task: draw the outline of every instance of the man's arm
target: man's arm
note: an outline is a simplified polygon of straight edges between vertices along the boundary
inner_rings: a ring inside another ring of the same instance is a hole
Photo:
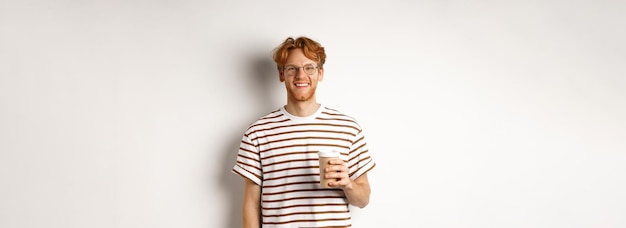
[[[261,190],[260,186],[250,180],[246,178],[243,178],[245,183],[244,184],[244,194],[243,209],[242,213],[243,217],[243,228],[260,228],[260,216],[261,212],[260,210]]]
[[[371,191],[368,179],[366,173],[353,180],[350,179],[348,173],[349,171],[344,161],[340,159],[334,159],[329,161],[331,165],[326,169],[326,178],[335,178],[336,181],[329,182],[329,186],[340,187],[345,193],[349,203],[360,208],[364,208],[369,202],[370,195]]]
[[[370,191],[371,193],[369,182],[367,176],[367,174],[363,174],[354,181],[350,180],[351,184],[347,186],[343,189],[349,202],[351,204],[360,208],[363,208],[368,205],[370,196]]]

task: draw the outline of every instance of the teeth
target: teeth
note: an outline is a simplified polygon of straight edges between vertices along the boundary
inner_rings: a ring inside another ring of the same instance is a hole
[[[299,86],[306,86],[309,84],[307,83],[297,83],[294,85]]]

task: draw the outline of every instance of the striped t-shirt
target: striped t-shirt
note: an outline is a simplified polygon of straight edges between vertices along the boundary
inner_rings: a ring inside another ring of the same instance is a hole
[[[373,168],[375,164],[371,157],[361,128],[354,118],[343,114],[336,110],[321,106],[314,115],[306,117],[299,117],[289,114],[284,108],[274,111],[251,124],[244,134],[238,153],[237,161],[232,171],[254,182],[262,187],[261,204],[262,227],[308,227],[351,226],[351,219],[348,202],[343,191],[339,189],[322,189],[319,185],[319,175],[318,150],[336,150],[341,152],[340,158],[347,162],[350,177],[353,181]]]

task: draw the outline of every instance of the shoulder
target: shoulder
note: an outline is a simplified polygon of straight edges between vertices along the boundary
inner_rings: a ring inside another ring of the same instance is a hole
[[[280,110],[282,109],[277,109],[275,110],[270,112],[260,117],[248,125],[248,127],[246,130],[246,134],[268,125],[281,122],[284,118],[284,113]]]
[[[359,129],[360,129],[360,127],[356,118],[351,115],[346,114],[339,110],[334,108],[328,107],[324,107],[324,109],[321,113],[321,115],[317,118],[320,119],[325,120],[342,122],[342,123],[351,125]]]

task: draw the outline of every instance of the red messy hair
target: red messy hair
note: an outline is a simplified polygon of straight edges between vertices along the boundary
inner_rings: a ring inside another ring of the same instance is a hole
[[[277,68],[280,72],[286,63],[288,56],[289,51],[293,49],[298,48],[302,49],[305,56],[310,59],[316,61],[317,65],[320,69],[323,69],[323,65],[325,62],[326,56],[324,48],[321,44],[307,37],[302,36],[295,38],[289,37],[279,46],[274,50],[273,54],[273,58],[277,65]]]

